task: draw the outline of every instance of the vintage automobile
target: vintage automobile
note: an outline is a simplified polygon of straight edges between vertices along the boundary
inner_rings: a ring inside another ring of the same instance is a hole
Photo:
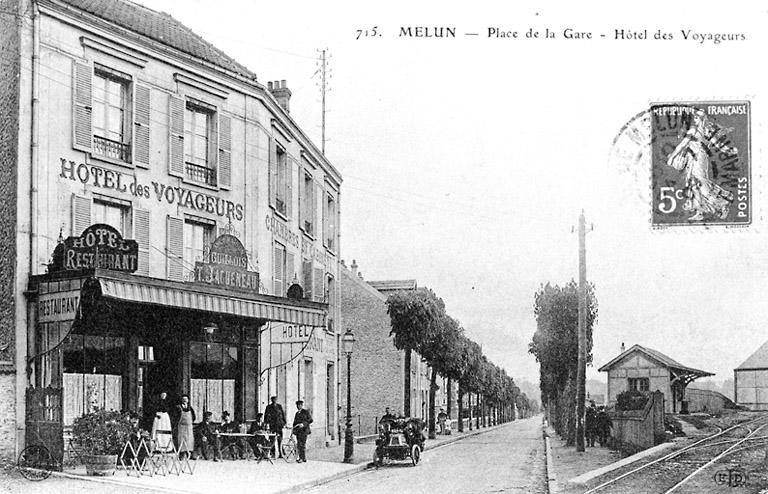
[[[422,420],[417,418],[394,418],[396,419],[383,420],[378,424],[379,434],[373,456],[373,463],[378,469],[385,461],[398,460],[406,460],[410,458],[412,465],[417,465],[424,447],[424,424]]]

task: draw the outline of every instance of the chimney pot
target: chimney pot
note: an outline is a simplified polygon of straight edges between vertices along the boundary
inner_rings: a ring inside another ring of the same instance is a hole
[[[290,100],[292,94],[290,90],[287,86],[286,80],[277,80],[279,81],[269,82],[268,84],[268,88],[277,101],[280,106],[288,113],[290,112],[290,108],[289,104]]]
[[[621,344],[621,353],[624,353],[625,351],[625,345],[623,341]]]
[[[350,266],[353,276],[355,276],[357,275],[358,265],[355,259],[353,259],[352,263]]]

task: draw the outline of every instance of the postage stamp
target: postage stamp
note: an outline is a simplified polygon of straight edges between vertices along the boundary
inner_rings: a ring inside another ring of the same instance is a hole
[[[698,101],[694,102],[655,103],[650,106],[651,183],[652,227],[683,225],[750,225],[752,218],[750,107],[749,101]]]

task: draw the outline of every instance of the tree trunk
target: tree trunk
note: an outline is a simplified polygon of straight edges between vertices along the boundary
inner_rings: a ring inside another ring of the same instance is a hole
[[[481,425],[481,421],[480,416],[482,415],[482,411],[480,407],[480,394],[476,392],[476,412],[477,410],[476,417],[476,429],[480,429]]]
[[[472,431],[473,429],[473,412],[474,414],[472,399],[472,392],[469,392],[467,396],[468,398],[468,405],[469,411],[468,418],[469,430]]]
[[[435,394],[437,387],[436,381],[437,373],[436,368],[433,367],[431,370],[429,394],[428,425],[429,429],[428,434],[428,439],[436,439],[435,413]]]
[[[457,416],[458,422],[458,432],[464,432],[463,415],[462,416],[463,409],[463,392],[460,382],[457,391],[457,400],[458,412]]]
[[[405,417],[411,417],[411,349],[405,349],[404,368],[404,403],[403,412]]]
[[[446,382],[447,388],[446,390],[447,394],[447,408],[446,412],[449,419],[453,418],[452,407],[453,407],[452,394],[453,396],[452,389],[452,381],[449,377]]]

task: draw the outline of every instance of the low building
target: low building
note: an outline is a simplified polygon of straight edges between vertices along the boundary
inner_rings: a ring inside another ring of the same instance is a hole
[[[365,435],[375,433],[378,419],[383,415],[386,406],[395,414],[406,414],[408,409],[405,405],[405,352],[395,348],[391,332],[391,323],[386,304],[388,294],[400,290],[416,290],[416,281],[396,282],[387,282],[388,290],[379,291],[374,287],[382,285],[376,282],[365,282],[354,260],[349,269],[342,265],[340,269],[340,301],[342,324],[341,332],[351,329],[356,338],[351,365],[352,395],[352,419],[354,433]],[[426,419],[429,405],[429,368],[416,352],[412,352],[410,369],[410,415]],[[342,392],[340,398],[340,422],[344,421],[346,410],[346,362],[341,367]],[[438,405],[443,402],[439,394],[435,399]]]
[[[737,405],[741,405],[753,410],[768,410],[768,340],[762,346],[734,370],[734,400]]]
[[[648,392],[660,390],[664,395],[666,413],[677,413],[685,410],[685,391],[689,383],[698,378],[715,375],[708,372],[683,365],[659,351],[639,345],[634,345],[598,369],[599,371],[608,373],[607,393],[609,406],[615,404],[619,393],[629,390]]]

